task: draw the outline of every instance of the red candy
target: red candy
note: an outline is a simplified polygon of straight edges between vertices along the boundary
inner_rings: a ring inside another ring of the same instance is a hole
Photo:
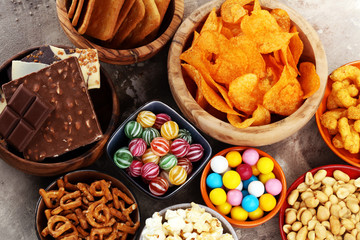
[[[141,171],[143,164],[141,161],[137,160],[133,160],[131,164],[127,170],[129,175],[131,175],[133,177],[137,177],[141,176]]]
[[[149,189],[152,194],[156,196],[160,196],[164,194],[165,194],[169,187],[169,183],[168,182],[165,178],[161,177],[157,177],[150,181],[149,185]]]
[[[151,162],[144,164],[142,168],[141,169],[141,175],[145,180],[150,181],[155,178],[159,175],[159,166],[156,164],[152,162]]]
[[[169,143],[165,138],[161,137],[155,137],[150,144],[152,152],[157,155],[159,156],[163,156],[167,154],[169,151],[169,147],[170,149]]]
[[[178,159],[178,161],[177,165],[183,167],[187,173],[188,176],[192,171],[193,169],[193,166],[191,162],[186,158],[180,158],[182,159]]]
[[[236,170],[239,174],[241,178],[242,182],[244,180],[246,180],[250,179],[253,174],[252,173],[252,167],[248,164],[240,164],[236,169]]]
[[[173,141],[170,147],[172,154],[179,158],[186,156],[186,154],[188,154],[190,147],[189,143],[185,140],[181,138],[178,138]]]
[[[153,127],[159,130],[161,129],[161,127],[165,122],[170,121],[171,121],[171,117],[168,115],[164,113],[161,113],[156,115],[156,119],[154,124]]]
[[[131,140],[129,144],[129,150],[134,157],[138,156],[142,156],[146,150],[147,148],[146,142],[141,138],[136,138],[132,140]]]
[[[191,147],[190,148],[188,154],[185,156],[192,162],[196,162],[200,160],[203,157],[204,151],[203,147],[199,144],[193,144],[189,146]]]

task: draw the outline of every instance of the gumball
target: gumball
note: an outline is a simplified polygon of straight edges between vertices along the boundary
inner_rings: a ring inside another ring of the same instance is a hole
[[[168,140],[171,140],[177,137],[178,136],[179,128],[178,124],[176,122],[172,121],[166,121],[161,127],[161,131],[160,129],[161,135],[161,136]]]
[[[204,151],[203,147],[199,144],[191,144],[190,147],[189,151],[186,156],[191,162],[196,162],[200,160],[203,157]]]
[[[248,186],[248,190],[249,194],[256,196],[254,197],[259,197],[264,194],[265,188],[264,189],[264,184],[262,182],[258,181],[252,181]]]
[[[226,203],[216,206],[217,210],[222,214],[225,215],[229,214],[232,208],[231,204],[228,203],[228,202],[224,202]]]
[[[186,156],[188,153],[190,148],[190,144],[185,140],[181,138],[178,138],[173,141],[170,147],[171,152],[177,157],[180,158]]]
[[[252,165],[254,166],[251,166],[252,170],[252,174],[255,176],[259,176],[260,175],[260,171],[258,170],[256,165]]]
[[[183,167],[186,171],[188,176],[190,175],[193,169],[193,166],[191,162],[186,158],[181,158],[177,160],[179,161],[178,162],[177,165]]]
[[[141,138],[136,138],[132,140],[131,140],[129,144],[129,150],[134,157],[142,156],[146,150],[147,148],[146,142]]]
[[[143,128],[138,122],[134,121],[130,121],[125,125],[124,130],[124,132],[126,136],[130,139],[136,138],[140,138],[142,136]]]
[[[137,117],[136,121],[141,124],[142,127],[145,128],[152,127],[154,124],[156,119],[156,115],[150,111],[141,111],[137,116]]]
[[[257,167],[260,172],[260,173],[265,174],[272,172],[274,168],[274,163],[270,158],[266,157],[261,157],[257,163]]]
[[[128,168],[128,174],[133,177],[137,177],[141,176],[141,169],[143,165],[143,163],[141,161],[137,160],[133,160],[129,167]]]
[[[211,190],[209,194],[210,201],[215,205],[221,205],[225,203],[227,199],[226,193],[224,189],[220,188],[216,188],[212,190]]]
[[[259,176],[259,180],[264,184],[266,184],[266,183],[269,179],[273,179],[276,178],[273,172],[269,172],[271,173],[264,174],[260,174]]]
[[[237,206],[232,208],[230,214],[232,219],[239,221],[245,221],[248,217],[248,212],[241,207],[239,206]]]
[[[244,190],[241,191],[243,196],[243,198],[248,195],[249,195],[249,192],[248,191],[244,189]]]
[[[265,186],[266,192],[274,196],[278,195],[282,190],[282,186],[281,181],[275,178],[276,179],[269,179],[265,184]]]
[[[160,168],[167,171],[171,169],[175,166],[177,165],[177,157],[172,154],[168,154],[160,158],[160,160],[159,164]]]
[[[185,140],[190,144],[192,144],[192,137],[190,132],[186,129],[179,129],[179,132],[177,138],[181,138]]]
[[[266,193],[261,196],[259,200],[260,206],[260,207],[263,211],[268,212],[274,209],[276,205],[276,200],[274,196],[268,193]]]
[[[144,139],[148,147],[149,146],[150,146],[151,141],[155,138],[158,137],[160,137],[160,134],[158,130],[154,128],[150,127],[149,128],[145,128],[142,134],[142,139]]]
[[[226,158],[228,162],[229,167],[234,168],[238,166],[240,163],[241,165],[242,159],[241,154],[237,151],[231,151],[226,154]]]
[[[247,149],[243,152],[242,156],[244,163],[246,163],[250,165],[250,166],[254,165],[258,162],[259,158],[259,154],[255,149],[249,148],[251,149]]]
[[[167,139],[160,137],[156,137],[158,138],[154,138],[150,144],[152,152],[157,155],[159,156],[163,156],[167,154],[168,153],[170,148],[168,140],[165,140]]]
[[[258,198],[252,195],[248,195],[244,197],[241,204],[245,211],[246,210],[247,212],[251,212],[256,210],[259,206],[259,202]]]
[[[216,156],[211,159],[211,161],[210,166],[212,171],[220,174],[224,173],[228,168],[228,162],[226,158],[222,156]]]
[[[161,127],[165,122],[170,121],[171,121],[171,117],[168,115],[164,113],[161,113],[156,115],[156,119],[154,124],[153,127],[159,130],[161,129]]]
[[[159,175],[161,177],[167,180],[167,181],[169,185],[169,187],[175,186],[170,182],[169,176],[169,172],[167,171],[162,170]]]
[[[120,168],[124,169],[129,167],[131,164],[133,160],[133,157],[131,153],[127,147],[122,147],[115,152],[114,157],[114,161],[116,165]]]
[[[248,189],[248,185],[253,181],[258,181],[258,178],[254,176],[250,177],[250,179],[243,181],[243,187],[244,189]]]
[[[240,184],[241,180],[240,176],[237,172],[233,170],[228,170],[230,171],[225,172],[222,178],[224,186],[229,189],[234,189]]]
[[[241,180],[240,184],[234,189],[237,189],[241,191],[243,190],[243,183]]]
[[[262,209],[261,208],[257,208],[255,211],[251,212],[249,212],[249,218],[252,220],[256,220],[261,218],[262,216],[263,218],[264,213]]]
[[[175,166],[170,170],[169,175],[169,179],[171,183],[175,185],[179,185],[183,184],[186,180],[187,178],[187,174],[184,168],[180,166]]]
[[[243,180],[248,180],[252,175],[252,169],[250,165],[246,164],[239,164],[241,165],[237,166],[236,170],[240,175],[242,180],[245,181]]]
[[[208,187],[212,189],[217,188],[221,188],[223,184],[222,181],[222,176],[220,174],[216,173],[212,173],[208,175],[206,179],[206,183]]]
[[[145,164],[144,164],[141,170],[141,175],[145,180],[150,181],[155,178],[159,175],[159,166],[156,164],[152,162],[150,162]]]
[[[152,194],[156,196],[160,196],[166,193],[169,187],[168,181],[165,178],[161,177],[158,176],[150,181],[149,185],[149,189]]]
[[[242,194],[241,191],[236,189],[233,189],[227,192],[227,202],[231,204],[233,206],[239,206],[241,203],[243,196],[242,198]]]

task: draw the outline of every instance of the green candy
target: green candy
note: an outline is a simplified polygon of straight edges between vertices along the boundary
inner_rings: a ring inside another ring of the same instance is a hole
[[[166,154],[165,156],[161,157],[159,164],[160,168],[166,171],[170,170],[171,169],[175,166],[176,166],[178,161],[176,156],[172,154]]]
[[[192,144],[192,138],[191,134],[188,130],[184,129],[180,129],[178,134],[177,138],[181,138],[185,140],[190,144]]]
[[[149,128],[145,128],[142,134],[143,141],[144,139],[145,141],[146,142],[149,147],[151,142],[154,138],[159,137],[160,137],[160,134],[158,130],[154,128],[150,127]]]
[[[122,147],[115,152],[114,157],[114,161],[116,165],[120,168],[124,169],[129,167],[131,164],[133,160],[133,157],[131,153],[127,147]]]
[[[125,126],[124,130],[125,134],[129,139],[140,138],[141,138],[143,131],[143,127],[138,122],[134,121],[129,121]]]

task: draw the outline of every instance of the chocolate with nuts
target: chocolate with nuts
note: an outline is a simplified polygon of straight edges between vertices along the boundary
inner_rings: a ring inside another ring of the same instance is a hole
[[[55,157],[67,152],[88,144],[100,139],[102,137],[102,133],[82,76],[78,61],[75,57],[72,57],[53,64],[48,67],[19,79],[8,82],[2,86],[6,100],[9,100],[19,85],[23,83],[26,87],[40,95],[46,101],[53,105],[55,108],[51,115],[24,151],[25,158],[36,161],[40,161],[47,157]]]

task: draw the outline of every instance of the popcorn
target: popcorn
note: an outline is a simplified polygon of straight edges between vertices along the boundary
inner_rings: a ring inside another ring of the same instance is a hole
[[[159,214],[158,212],[155,212],[151,218],[146,219],[145,223],[146,225],[144,229],[143,234],[144,239],[151,240],[165,240],[166,238],[165,234],[163,230],[162,222],[162,218]]]

